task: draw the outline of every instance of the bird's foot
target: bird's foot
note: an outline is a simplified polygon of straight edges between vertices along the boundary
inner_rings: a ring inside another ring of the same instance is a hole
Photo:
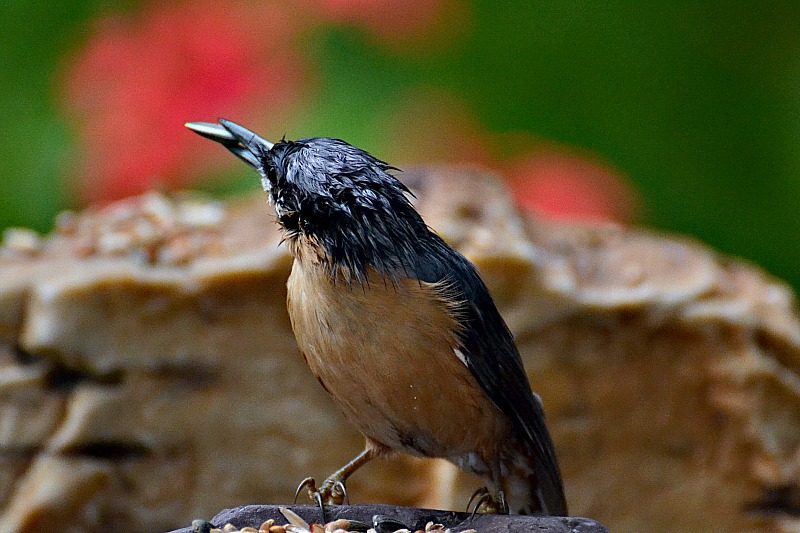
[[[349,505],[349,499],[344,482],[335,475],[333,475],[325,480],[319,489],[316,486],[316,482],[313,477],[307,477],[300,483],[295,493],[294,500],[295,504],[300,493],[306,489],[310,499],[316,503],[320,508],[323,516],[323,520],[326,520],[325,505],[341,505],[345,503]]]
[[[316,481],[310,476],[301,482],[295,493],[295,503],[299,494],[303,489],[307,489],[310,498],[319,505],[322,512],[323,523],[327,523],[325,505],[333,505],[350,504],[345,485],[346,480],[357,470],[382,451],[380,445],[371,444],[368,438],[368,446],[354,459],[327,478],[320,488],[316,488]]]
[[[475,501],[471,514],[471,519],[476,513],[487,514],[509,514],[509,509],[503,490],[498,491],[496,495],[492,495],[486,487],[480,487],[473,493],[468,502],[466,512],[470,512],[470,508]]]

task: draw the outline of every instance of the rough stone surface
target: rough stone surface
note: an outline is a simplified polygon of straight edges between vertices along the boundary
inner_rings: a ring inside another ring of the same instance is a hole
[[[263,196],[223,205],[187,195],[170,198],[150,193],[100,210],[60,217],[57,231],[41,240],[25,232],[12,233],[0,250],[0,532],[165,531],[225,508],[249,502],[288,502],[304,476],[323,478],[358,453],[364,440],[347,426],[297,354],[285,309],[285,282],[291,264]],[[722,256],[691,240],[620,227],[589,228],[524,219],[497,181],[476,170],[434,169],[404,174],[428,223],[477,265],[516,337],[532,383],[543,399],[563,471],[571,513],[596,519],[614,531],[800,531],[800,320],[790,288],[750,265]],[[347,485],[352,501],[461,510],[478,483],[447,463],[399,457],[367,465]]]
[[[596,521],[584,518],[568,517],[538,517],[514,515],[477,515],[472,518],[469,514],[444,511],[385,505],[353,505],[351,506],[330,506],[326,508],[326,517],[328,521],[340,519],[357,520],[371,525],[374,515],[380,515],[394,519],[407,526],[410,531],[423,530],[429,521],[443,525],[454,533],[474,528],[478,533],[528,532],[545,533],[608,533],[607,529]],[[209,521],[216,527],[222,527],[229,523],[239,528],[250,526],[256,528],[266,520],[274,519],[278,525],[288,522],[280,512],[280,507],[273,505],[250,505],[222,511]],[[324,523],[319,508],[311,506],[287,506],[308,523]],[[171,533],[192,533],[192,527],[186,527]]]

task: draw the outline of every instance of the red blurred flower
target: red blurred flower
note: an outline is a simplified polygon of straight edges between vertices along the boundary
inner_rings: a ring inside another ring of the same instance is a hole
[[[99,21],[97,28],[66,73],[65,92],[67,108],[79,118],[84,155],[82,197],[90,201],[107,201],[138,193],[154,186],[180,187],[192,168],[209,163],[208,150],[201,146],[202,140],[183,129],[186,120],[214,120],[220,116],[248,117],[248,122],[262,127],[265,118],[274,125],[300,95],[307,68],[291,43],[305,23],[287,3],[225,3],[203,0],[184,4],[152,4],[135,16],[111,16]]]

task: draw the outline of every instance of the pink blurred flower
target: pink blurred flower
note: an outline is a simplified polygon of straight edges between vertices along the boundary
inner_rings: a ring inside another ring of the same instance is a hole
[[[67,70],[64,86],[65,103],[69,112],[78,119],[83,152],[81,195],[84,200],[104,202],[141,192],[155,186],[177,187],[185,185],[184,179],[201,165],[214,165],[202,140],[183,129],[186,120],[214,120],[219,117],[248,117],[249,123],[263,127],[264,122],[275,125],[301,95],[307,68],[291,42],[305,24],[287,3],[215,2],[211,0],[202,0],[183,4],[151,4],[134,16],[110,16],[99,21],[92,35]]]

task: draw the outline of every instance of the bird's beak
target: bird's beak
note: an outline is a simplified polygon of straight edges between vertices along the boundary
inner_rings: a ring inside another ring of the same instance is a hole
[[[274,145],[251,131],[239,125],[224,119],[219,119],[219,124],[200,122],[188,122],[185,126],[200,135],[221,144],[237,157],[255,169],[263,175],[263,165],[261,159]]]

